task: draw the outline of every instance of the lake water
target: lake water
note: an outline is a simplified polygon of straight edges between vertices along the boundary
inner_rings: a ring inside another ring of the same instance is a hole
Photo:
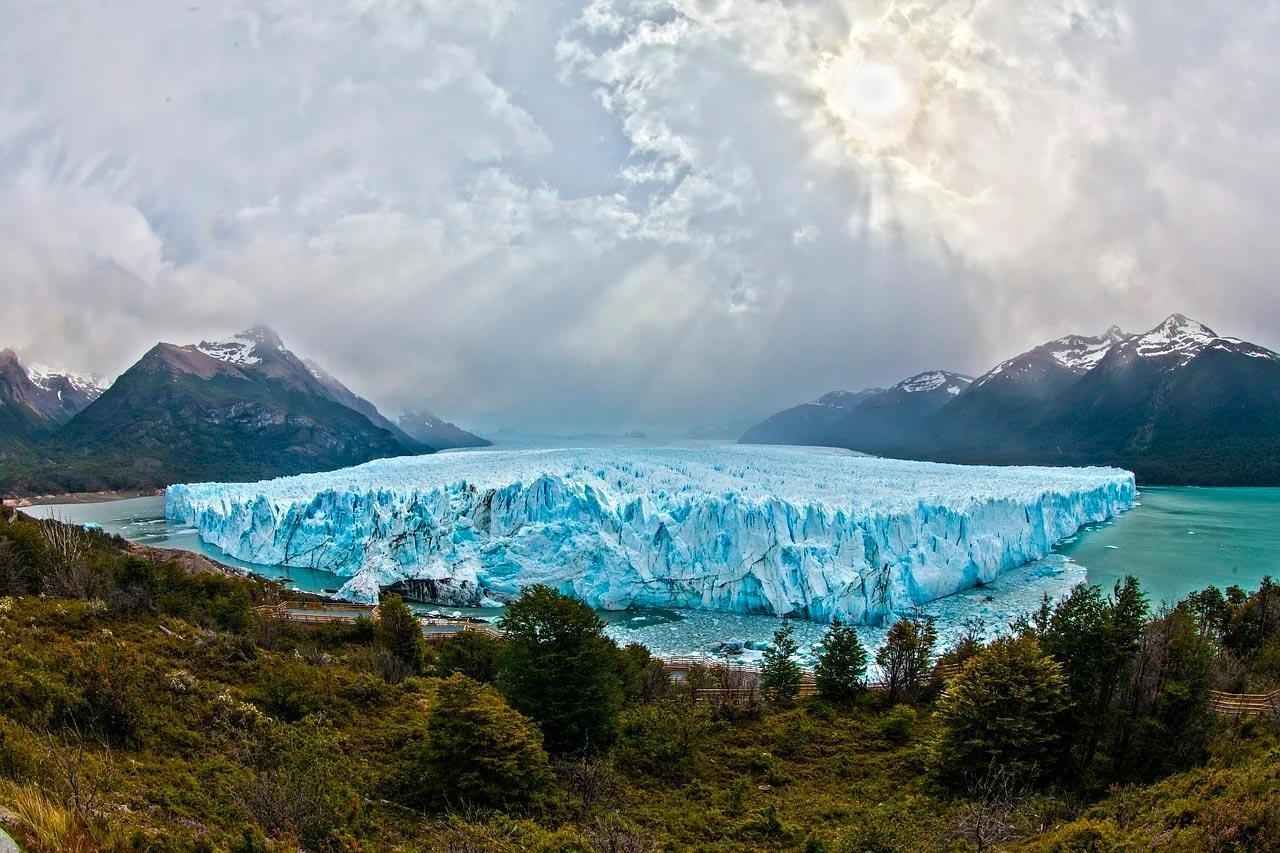
[[[1000,632],[1016,617],[1035,608],[1044,594],[1058,597],[1083,580],[1108,588],[1128,573],[1138,577],[1153,603],[1172,602],[1205,585],[1255,587],[1264,575],[1280,576],[1280,489],[1143,488],[1138,508],[1110,522],[1091,526],[1065,542],[1050,557],[1001,576],[996,583],[932,603],[925,609],[937,617],[943,644],[960,632],[966,620],[979,620],[989,636]],[[105,503],[25,508],[27,514],[95,525],[130,540],[157,547],[190,550],[271,578],[287,577],[292,587],[320,593],[337,588],[343,580],[325,571],[255,566],[237,561],[201,542],[193,528],[168,524],[164,517],[163,497],[148,497]],[[722,641],[741,640],[763,648],[780,622],[777,618],[688,611],[638,610],[602,613],[611,635],[620,642],[640,642],[662,655],[706,652]],[[797,637],[807,658],[825,629],[822,625],[796,622]],[[860,628],[865,645],[875,649],[883,640],[885,628]],[[469,614],[495,619],[500,609],[463,611]],[[750,659],[759,654],[749,650],[743,657]]]

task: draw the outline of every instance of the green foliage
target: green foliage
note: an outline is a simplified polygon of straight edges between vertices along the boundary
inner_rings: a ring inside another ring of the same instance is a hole
[[[286,658],[261,669],[256,686],[251,695],[253,700],[268,714],[286,722],[297,722],[310,715],[319,713],[327,709],[332,701],[331,683],[314,667],[299,660]]]
[[[303,725],[287,727],[258,755],[259,765],[244,790],[243,800],[254,819],[271,835],[296,838],[308,850],[346,850],[345,831],[357,821],[363,808],[363,794],[357,779],[353,778],[342,739],[325,720],[312,717]]]
[[[544,791],[550,779],[550,768],[535,725],[507,705],[494,689],[480,684],[458,673],[441,683],[427,723],[425,739],[406,748],[404,780],[401,795],[408,804],[427,809],[448,806],[493,807],[521,807],[533,803]]]
[[[387,669],[388,680],[395,683],[410,675],[420,675],[424,670],[427,655],[421,627],[407,604],[398,595],[387,595],[381,601],[379,607],[379,617],[376,628],[376,643],[399,666]]]
[[[951,683],[938,704],[938,715],[945,728],[937,750],[938,775],[956,788],[969,783],[992,767],[1031,781],[1047,778],[1055,763],[1060,718],[1066,707],[1065,684],[1059,663],[1042,653],[1034,637],[1000,638],[966,664],[962,672]]]
[[[771,646],[764,652],[760,680],[761,691],[770,703],[785,704],[794,700],[799,694],[803,674],[795,658],[799,647],[794,638],[794,626],[789,623],[785,623],[775,632]]]
[[[1127,578],[1116,585],[1111,596],[1104,599],[1099,587],[1080,585],[1054,609],[1045,631],[1039,637],[1041,648],[1061,664],[1066,677],[1067,697],[1074,711],[1062,724],[1067,728],[1063,742],[1069,750],[1068,757],[1079,779],[1087,779],[1100,748],[1116,727],[1114,700],[1131,673],[1138,651],[1147,605],[1135,579]]]
[[[614,751],[614,758],[621,768],[670,783],[683,784],[692,780],[702,746],[708,733],[709,721],[704,708],[686,703],[670,701],[655,705],[644,705],[628,709],[622,716],[619,738]]]
[[[481,631],[463,631],[439,644],[435,664],[436,671],[442,678],[455,674],[462,674],[480,683],[491,684],[497,681],[504,645],[502,639]]]
[[[888,703],[893,704],[902,701],[913,702],[918,700],[927,684],[937,638],[936,628],[932,617],[912,616],[899,619],[889,630],[885,643],[877,653],[876,661],[885,679],[885,695]]]
[[[856,699],[865,689],[867,655],[854,627],[842,624],[838,619],[833,621],[820,646],[815,678],[818,690],[822,697],[832,702],[847,703]]]
[[[631,643],[619,650],[617,668],[623,685],[624,699],[627,704],[632,704],[656,701],[666,696],[671,690],[670,679],[663,667],[662,661],[653,657],[647,648],[637,643]]]
[[[507,606],[500,624],[506,632],[506,648],[498,680],[499,687],[513,707],[537,721],[543,731],[547,750],[555,754],[606,750],[616,737],[618,716],[623,700],[623,683],[617,671],[618,653],[616,645],[603,634],[604,624],[589,607],[544,585],[529,586],[517,601]]]
[[[915,709],[908,705],[897,705],[884,714],[880,720],[877,727],[879,734],[891,744],[900,745],[908,743],[913,736],[919,715]]]

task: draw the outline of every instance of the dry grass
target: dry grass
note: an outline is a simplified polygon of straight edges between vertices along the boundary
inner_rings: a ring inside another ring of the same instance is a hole
[[[51,800],[39,788],[14,786],[4,799],[17,820],[17,830],[26,847],[35,853],[94,853],[98,848],[83,825],[74,813]]]

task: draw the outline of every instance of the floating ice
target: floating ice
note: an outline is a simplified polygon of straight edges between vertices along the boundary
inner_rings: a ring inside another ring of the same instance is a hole
[[[1133,475],[1116,469],[966,467],[881,459],[816,448],[728,446],[711,448],[485,451],[383,460],[340,471],[248,484],[176,485],[166,492],[167,517],[196,527],[202,539],[239,559],[260,564],[320,568],[350,577],[340,594],[355,600],[375,600],[380,587],[411,579],[417,594],[451,607],[512,600],[524,586],[543,582],[601,608],[671,607],[876,624],[892,613],[991,581],[1003,572],[1047,555],[1056,541],[1132,507],[1136,493]]]

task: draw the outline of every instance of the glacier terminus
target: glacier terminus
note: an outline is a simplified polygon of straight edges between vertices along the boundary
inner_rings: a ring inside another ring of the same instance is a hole
[[[1057,541],[1133,507],[1137,493],[1133,474],[1112,468],[983,467],[891,460],[820,448],[720,446],[692,448],[609,448],[475,451],[379,460],[355,468],[246,484],[209,483],[171,486],[166,492],[166,515],[173,521],[194,526],[204,541],[239,559],[261,565],[326,569],[347,579],[338,594],[350,600],[375,601],[381,588],[408,578],[441,605],[490,605],[512,600],[526,585],[545,583],[603,610],[636,607],[687,608],[878,625],[892,614],[996,579],[1001,573],[1047,555]]]

